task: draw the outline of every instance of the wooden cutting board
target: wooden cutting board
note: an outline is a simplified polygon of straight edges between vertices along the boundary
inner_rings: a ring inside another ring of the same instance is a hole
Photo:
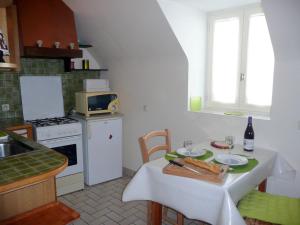
[[[175,161],[177,161],[200,172],[201,174],[196,173],[189,170],[183,167],[181,167],[171,164],[169,164],[163,168],[163,173],[171,175],[175,175],[178,176],[191,178],[201,180],[203,180],[215,183],[221,183],[223,182],[229,168],[228,166],[220,166],[223,168],[223,172],[219,174],[216,174],[209,171],[205,169],[200,168],[187,163],[182,159],[178,159]]]

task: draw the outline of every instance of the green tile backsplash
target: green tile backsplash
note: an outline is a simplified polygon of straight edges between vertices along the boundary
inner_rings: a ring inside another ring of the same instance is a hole
[[[64,102],[64,106],[66,113],[75,106],[75,92],[82,90],[82,85],[83,79],[89,79],[100,78],[100,73],[97,71],[82,71],[64,72],[64,65],[63,60],[59,59],[41,59],[21,58],[21,71],[17,73],[15,72],[6,72],[0,71],[0,119],[22,117],[22,106],[20,93],[19,76],[35,76],[33,75],[41,76],[47,76],[52,75],[61,76],[62,80]],[[2,104],[10,104],[10,110],[7,112],[3,112],[1,108]]]

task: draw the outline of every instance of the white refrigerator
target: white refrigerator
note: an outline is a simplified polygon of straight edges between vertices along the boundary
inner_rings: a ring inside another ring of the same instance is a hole
[[[122,176],[122,116],[109,116],[96,116],[85,118],[81,116],[74,116],[82,123],[83,131],[83,145],[84,167],[84,171],[85,183],[88,185],[92,185],[118,178]]]

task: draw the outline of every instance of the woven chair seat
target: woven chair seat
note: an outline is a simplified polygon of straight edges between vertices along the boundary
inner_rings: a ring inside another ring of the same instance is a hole
[[[251,192],[239,202],[238,207],[241,215],[246,218],[247,225],[258,225],[263,224],[265,225],[270,224],[293,225],[300,225],[300,199],[286,197],[284,196],[279,196],[261,192],[255,190]],[[262,221],[266,223],[258,223]]]

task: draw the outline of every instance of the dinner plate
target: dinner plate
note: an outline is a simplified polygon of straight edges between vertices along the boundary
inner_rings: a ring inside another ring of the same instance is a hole
[[[226,141],[212,141],[211,143],[211,147],[212,146],[216,148],[223,149],[230,149],[230,146],[226,143],[224,142]]]
[[[246,165],[248,163],[248,159],[245,157],[239,155],[227,154],[218,154],[217,156],[216,154],[215,160],[220,163],[227,165],[234,166]]]
[[[191,152],[187,151],[187,149],[185,148],[180,148],[176,150],[177,153],[184,156],[191,157],[198,157],[203,155],[207,152],[205,150],[193,148]]]

